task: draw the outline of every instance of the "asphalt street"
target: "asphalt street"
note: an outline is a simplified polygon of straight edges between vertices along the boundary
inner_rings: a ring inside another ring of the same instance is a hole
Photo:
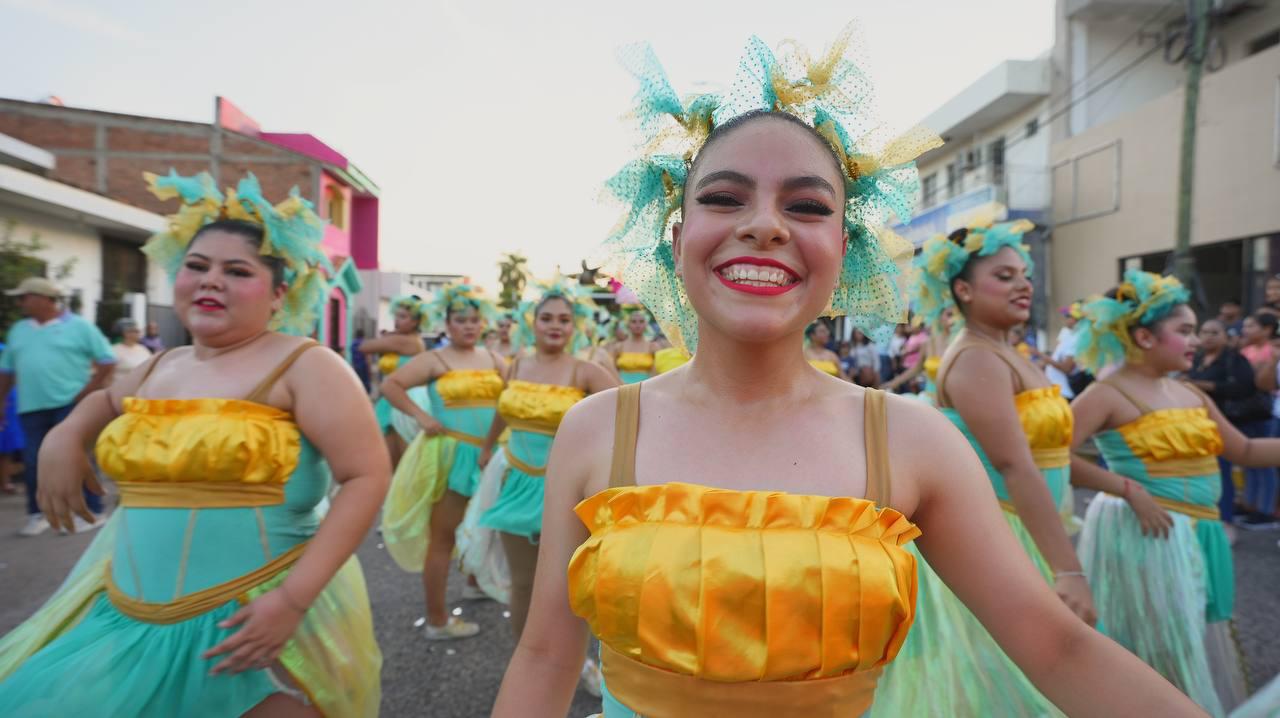
[[[390,717],[476,718],[487,716],[513,646],[504,607],[492,602],[460,602],[462,583],[457,575],[452,576],[449,587],[450,604],[483,627],[479,636],[459,641],[436,643],[425,641],[417,624],[423,613],[419,575],[401,572],[381,547],[377,534],[372,531],[359,551],[372,602],[378,640],[384,656],[382,716]],[[7,632],[29,615],[51,594],[91,539],[92,535],[60,536],[50,532],[35,538],[22,538],[15,534],[24,517],[22,497],[0,496],[0,633]],[[1243,532],[1235,548],[1237,596],[1237,632],[1253,686],[1260,686],[1280,671],[1280,532]],[[599,701],[579,689],[569,718],[582,718],[599,710]]]

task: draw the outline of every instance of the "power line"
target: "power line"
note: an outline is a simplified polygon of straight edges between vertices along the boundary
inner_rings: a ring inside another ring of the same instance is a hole
[[[1132,41],[1137,38],[1153,23],[1160,19],[1170,9],[1179,4],[1179,0],[1171,0],[1167,4],[1161,7],[1152,15],[1142,22],[1136,30],[1118,44],[1105,56],[1086,71],[1084,75],[1073,83],[1056,98],[1050,97],[1047,102],[1051,105],[1056,101],[1068,97],[1079,86],[1085,82],[1097,71],[1112,59]]]

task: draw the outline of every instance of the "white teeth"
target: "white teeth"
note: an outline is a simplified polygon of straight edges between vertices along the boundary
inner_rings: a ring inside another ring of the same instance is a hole
[[[727,280],[752,286],[784,286],[791,283],[789,275],[782,270],[778,269],[753,265],[732,265],[721,270],[720,274]]]

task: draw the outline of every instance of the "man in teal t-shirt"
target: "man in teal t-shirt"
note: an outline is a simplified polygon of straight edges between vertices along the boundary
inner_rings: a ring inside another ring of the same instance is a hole
[[[27,523],[19,532],[25,536],[35,536],[48,529],[48,524],[40,512],[36,500],[38,483],[37,468],[39,449],[49,431],[66,417],[80,400],[104,386],[114,366],[115,356],[107,339],[94,324],[60,307],[58,288],[46,278],[32,277],[22,281],[17,288],[5,293],[17,297],[24,318],[10,328],[4,352],[0,356],[0,416],[4,415],[4,403],[15,381],[17,387],[18,419],[27,441],[23,453],[28,515]],[[76,530],[88,530],[101,525],[102,498],[85,490],[86,505],[99,518],[92,524],[76,517]]]

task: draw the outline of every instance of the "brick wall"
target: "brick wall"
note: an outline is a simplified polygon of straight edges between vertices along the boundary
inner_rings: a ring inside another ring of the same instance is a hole
[[[214,170],[215,131],[212,125],[146,118],[0,99],[0,132],[53,153],[57,162],[51,178],[154,212],[172,213],[176,203],[159,201],[147,191],[141,174],[146,171],[162,175],[173,169],[185,175]],[[222,131],[220,152],[216,158],[219,171],[216,179],[221,187],[233,185],[247,172],[253,172],[261,182],[265,197],[274,201],[284,198],[295,185],[304,198],[315,202],[320,166],[317,162],[259,140]]]

